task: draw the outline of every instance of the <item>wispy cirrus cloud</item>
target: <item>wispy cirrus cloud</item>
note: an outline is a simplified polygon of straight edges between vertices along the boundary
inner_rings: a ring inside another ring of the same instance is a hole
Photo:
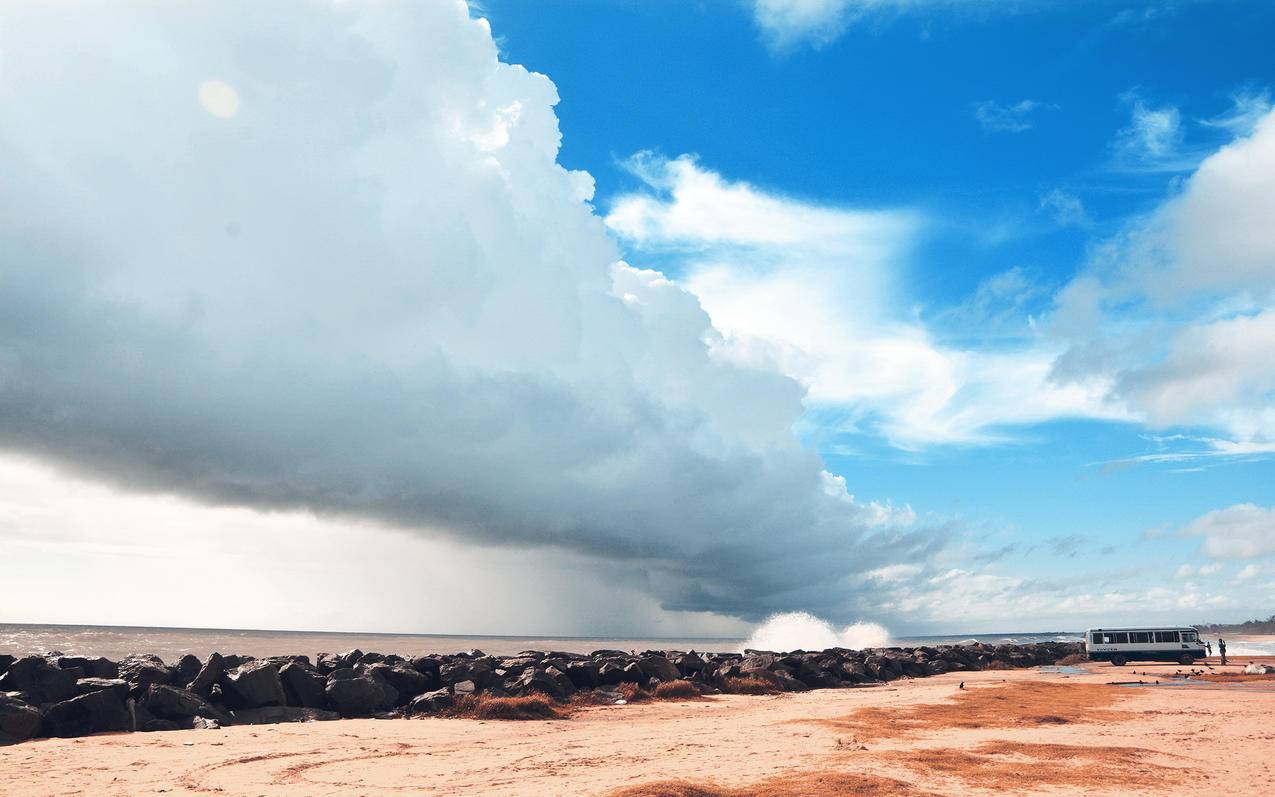
[[[984,131],[991,133],[1020,133],[1032,129],[1035,123],[1033,113],[1047,106],[1035,100],[1025,99],[1013,104],[1006,105],[990,100],[975,103],[973,107],[974,116]]]

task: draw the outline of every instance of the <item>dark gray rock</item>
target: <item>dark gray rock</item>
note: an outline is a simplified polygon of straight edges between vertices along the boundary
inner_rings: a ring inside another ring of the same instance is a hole
[[[0,692],[0,745],[12,744],[26,740],[35,735],[41,723],[41,713],[37,708],[17,698]]]
[[[423,694],[413,699],[407,706],[407,711],[411,714],[435,714],[450,707],[453,702],[452,694],[446,689],[438,689]]]
[[[187,654],[181,657],[181,658],[176,666],[173,680],[173,684],[188,685],[195,679],[202,668],[202,665],[198,658],[191,654]]]
[[[414,669],[403,665],[376,664],[371,667],[371,671],[386,681],[397,693],[395,705],[403,705],[416,696],[428,691],[431,684],[428,677]]]
[[[67,700],[77,695],[76,677],[73,672],[56,667],[43,657],[35,656],[27,656],[13,662],[0,679],[0,692],[22,692],[30,703],[37,704]]]
[[[247,709],[269,706],[285,705],[286,700],[278,669],[272,663],[251,661],[226,673],[220,681],[228,708],[235,709]]]
[[[567,695],[558,679],[545,670],[535,669],[526,669],[520,676],[509,683],[508,687],[510,691],[519,696],[525,696],[535,693],[543,694],[556,699],[564,699]],[[570,682],[566,675],[554,670],[570,686]]]
[[[647,678],[654,678],[660,681],[667,681],[678,680],[681,676],[676,666],[666,658],[662,656],[646,656],[638,660],[637,664]]]
[[[45,715],[43,729],[49,736],[66,737],[81,736],[101,732],[132,730],[132,718],[123,701],[111,689],[89,693],[54,704]]]
[[[384,697],[384,692],[381,686],[370,676],[356,674],[351,677],[337,678],[335,672],[328,680],[325,690],[328,703],[344,717],[364,717],[369,716],[380,708]]]
[[[125,700],[129,697],[130,685],[122,679],[116,678],[112,679],[91,677],[77,679],[76,685],[78,694],[86,694],[90,692],[108,690],[114,691],[121,700]]]
[[[0,675],[3,675],[16,660],[14,656],[7,654],[0,654]]]
[[[320,708],[325,707],[325,693],[326,679],[317,671],[296,663],[287,663],[280,671],[280,677],[289,706]]]
[[[260,708],[231,711],[231,721],[236,725],[250,725],[298,722],[329,721],[340,719],[340,715],[336,712],[309,707],[289,706],[269,706]]]
[[[148,690],[142,701],[146,709],[158,718],[178,721],[197,716],[221,719],[223,715],[220,711],[211,705],[201,696],[189,691],[166,685],[154,684]]]
[[[226,670],[223,657],[218,652],[213,652],[206,658],[196,676],[188,683],[187,690],[206,697],[211,697],[213,688],[218,684],[224,675]]]
[[[577,689],[592,689],[600,684],[598,668],[592,661],[574,661],[567,664],[565,673]]]
[[[64,669],[79,669],[84,673],[81,677],[112,679],[119,678],[119,665],[105,658],[99,657],[75,657],[61,656],[56,662],[58,667]]]
[[[152,684],[171,684],[173,673],[158,656],[147,654],[139,654],[126,657],[119,662],[119,676],[130,684],[130,693],[135,697],[141,697]]]

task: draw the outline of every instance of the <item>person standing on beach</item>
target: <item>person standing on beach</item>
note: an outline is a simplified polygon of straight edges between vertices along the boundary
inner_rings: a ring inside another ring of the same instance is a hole
[[[1227,664],[1226,649],[1226,644],[1223,638],[1218,638],[1218,647],[1221,661],[1221,665],[1225,666]]]
[[[1212,657],[1212,642],[1206,642],[1206,650],[1207,656]]]

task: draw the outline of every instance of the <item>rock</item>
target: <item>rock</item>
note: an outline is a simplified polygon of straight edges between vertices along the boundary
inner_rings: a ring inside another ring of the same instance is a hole
[[[208,718],[200,716],[195,716],[190,719],[189,729],[200,730],[213,730],[220,729],[222,725],[221,721],[214,718]]]
[[[471,680],[463,680],[452,685],[452,690],[455,695],[466,695],[473,694],[478,691],[477,684]]]
[[[325,692],[328,701],[343,717],[366,717],[377,711],[383,700],[384,692],[380,685],[370,676],[354,675],[350,677],[337,678],[335,672],[327,681]]]
[[[284,689],[287,705],[292,706],[315,708],[323,708],[325,704],[325,693],[326,679],[318,672],[295,663],[288,663],[280,671],[280,678]]]
[[[533,693],[540,693],[556,699],[562,699],[567,695],[558,679],[545,670],[535,669],[527,669],[516,679],[509,684],[510,691],[519,696],[526,696]],[[554,669],[555,673],[565,679],[568,686],[570,682],[564,674]]]
[[[26,740],[35,735],[41,723],[41,714],[38,708],[5,693],[0,693],[0,745],[12,744]]]
[[[48,736],[68,737],[81,736],[100,732],[132,730],[133,721],[130,713],[122,700],[110,689],[90,693],[57,703],[50,707],[44,719],[44,727]]]
[[[203,663],[198,673],[188,684],[187,690],[206,697],[210,697],[213,687],[218,684],[225,672],[224,658],[217,652],[212,652]]]
[[[577,689],[592,689],[600,684],[598,668],[592,661],[574,661],[567,664],[566,675]]]
[[[406,703],[412,698],[429,690],[430,682],[429,678],[416,670],[406,666],[398,665],[377,664],[370,667],[371,671],[385,680],[398,693],[394,705],[401,705]]]
[[[1244,668],[1243,672],[1246,674],[1258,674],[1258,675],[1275,673],[1275,667],[1256,663],[1250,663]]]
[[[336,712],[309,707],[289,706],[269,706],[259,708],[231,711],[231,721],[237,725],[250,725],[298,722],[329,721],[340,719],[341,715]]]
[[[437,713],[451,706],[453,702],[453,697],[447,689],[440,689],[427,692],[413,699],[407,706],[408,712],[412,714],[432,714]]]
[[[96,691],[113,690],[121,700],[125,700],[129,697],[130,685],[122,679],[116,678],[112,679],[91,677],[77,679],[76,686],[78,694],[85,694]]]
[[[76,685],[76,676],[72,672],[58,668],[41,656],[27,656],[13,662],[0,679],[0,692],[22,692],[30,703],[37,704],[62,701],[75,697],[78,693]]]
[[[235,709],[248,709],[274,705],[285,705],[286,699],[277,668],[272,663],[252,661],[241,665],[223,676],[221,683],[228,708]]]
[[[0,654],[0,676],[7,672],[10,667],[16,660],[14,656],[7,654]]]
[[[141,697],[152,684],[170,684],[172,679],[172,673],[158,656],[147,654],[126,656],[119,664],[119,676],[130,684],[130,693],[135,697]]]
[[[643,673],[649,678],[655,678],[660,681],[670,681],[677,680],[682,676],[676,666],[666,658],[662,656],[646,656],[638,660],[637,664]]]
[[[85,657],[60,656],[56,661],[57,666],[62,669],[73,670],[80,670],[83,674],[78,677],[114,679],[119,677],[119,668],[117,664],[107,659],[100,657],[91,658]]]
[[[187,720],[192,717],[199,716],[221,719],[222,715],[220,711],[212,706],[202,697],[192,692],[167,685],[153,684],[149,688],[143,700],[144,707],[158,718],[172,720]]]
[[[174,684],[188,685],[195,679],[202,668],[201,663],[198,658],[191,654],[185,654],[179,661],[175,669],[174,680]]]

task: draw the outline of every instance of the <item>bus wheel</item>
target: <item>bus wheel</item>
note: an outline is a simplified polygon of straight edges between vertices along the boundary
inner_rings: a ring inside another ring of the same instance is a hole
[[[1111,662],[1114,666],[1124,666],[1127,662],[1127,657],[1118,654],[1112,657]]]
[[[1183,653],[1179,660],[1181,664],[1186,665],[1190,665],[1194,664],[1195,658],[1188,653]]]

